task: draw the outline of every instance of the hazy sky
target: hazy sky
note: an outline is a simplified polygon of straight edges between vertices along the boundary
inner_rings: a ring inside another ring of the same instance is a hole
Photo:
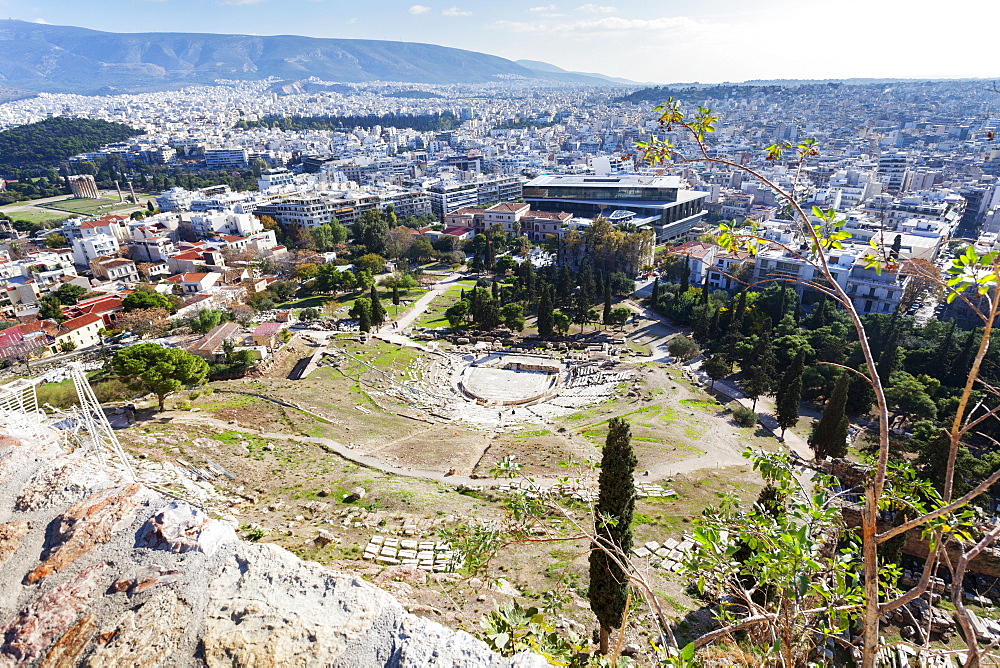
[[[485,52],[512,59],[542,60],[569,70],[599,72],[644,82],[739,81],[754,78],[940,77],[1000,77],[995,32],[996,4],[982,0],[965,0],[954,4],[919,0],[685,0],[607,0],[601,3],[534,0],[419,0],[420,4],[391,0],[73,0],[0,0],[0,17],[72,25],[119,32],[168,31],[261,34],[295,34],[319,37],[366,38],[425,42]]]

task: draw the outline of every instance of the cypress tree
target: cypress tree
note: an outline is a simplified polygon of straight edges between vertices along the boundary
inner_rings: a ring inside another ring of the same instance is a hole
[[[814,450],[816,460],[828,457],[843,457],[847,452],[848,420],[845,410],[850,383],[848,372],[841,372],[825,407],[820,421],[816,423],[808,443]]]
[[[894,239],[891,246],[890,251],[890,257],[894,260],[898,260],[901,249],[902,242],[900,234],[897,234]]]
[[[795,425],[799,416],[798,410],[802,391],[802,377],[804,369],[804,361],[805,355],[804,350],[800,348],[791,363],[782,376],[778,390],[776,401],[777,407],[777,421],[781,429],[781,436],[784,437],[785,430]]]
[[[742,332],[743,321],[746,308],[747,291],[743,289],[740,293],[737,303],[733,320],[733,325]]]
[[[611,318],[612,304],[611,294],[610,277],[605,283],[604,307],[602,320],[605,328],[608,326]]]
[[[570,270],[566,265],[562,265],[560,268],[556,278],[556,292],[557,302],[561,307],[565,307],[570,304],[573,283]]]
[[[658,304],[660,287],[659,282],[659,277],[657,276],[654,280],[652,288],[651,297],[651,301],[654,307]]]
[[[686,263],[685,263],[681,278],[680,289],[681,294],[686,293],[690,286],[690,270]]]
[[[600,624],[600,644],[602,653],[607,654],[610,633],[622,625],[628,593],[628,581],[625,572],[607,556],[606,550],[616,555],[619,560],[627,558],[633,546],[631,526],[635,503],[635,486],[633,476],[637,461],[631,445],[630,425],[623,418],[617,417],[610,420],[608,434],[603,452],[599,480],[599,495],[595,513],[595,533],[601,547],[592,544],[590,555],[590,580],[588,596],[591,607]]]
[[[577,281],[581,292],[586,301],[588,306],[594,303],[595,291],[595,284],[593,276],[593,272],[589,264],[584,264],[577,277]]]
[[[545,286],[542,290],[538,305],[537,314],[537,327],[539,335],[544,337],[548,337],[552,336],[554,332],[553,319],[553,289],[549,286]]]
[[[749,359],[751,365],[749,369],[743,369],[745,375],[744,388],[745,392],[753,401],[753,406],[755,410],[757,399],[771,390],[774,382],[776,360],[770,338],[769,331],[766,327],[758,336],[758,337]]]
[[[845,413],[850,417],[859,416],[868,413],[872,408],[876,401],[874,391],[870,383],[856,374],[851,373],[847,399],[845,406]],[[867,373],[867,365],[863,365],[858,369],[863,373]]]
[[[369,308],[361,308],[358,313],[359,327],[360,331],[365,332],[369,332],[371,328],[371,313]]]
[[[392,289],[392,301],[393,305],[397,307],[400,303],[400,299],[398,286],[394,285]],[[464,297],[464,289],[463,291],[463,299]]]
[[[370,317],[372,326],[379,327],[386,321],[386,313],[382,305],[375,286],[373,285],[370,292],[371,306],[371,313]]]
[[[499,301],[499,283],[495,280],[491,282],[491,296],[495,301]]]

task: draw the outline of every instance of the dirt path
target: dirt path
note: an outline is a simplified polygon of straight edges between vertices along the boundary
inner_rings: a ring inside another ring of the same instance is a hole
[[[164,411],[150,422],[154,423],[169,424],[205,425],[228,431],[250,434],[266,439],[277,440],[286,440],[317,445],[345,459],[366,467],[397,476],[430,480],[453,486],[486,487],[497,484],[497,480],[476,478],[459,475],[450,475],[437,471],[407,467],[394,466],[374,457],[359,453],[345,444],[326,438],[278,432],[267,432],[237,425],[205,415],[192,414],[181,411]],[[554,478],[549,484],[556,482]]]
[[[416,301],[413,305],[392,323],[388,323],[372,335],[382,340],[399,345],[421,348],[427,350],[426,346],[414,342],[401,333],[408,328],[426,311],[430,304],[456,282],[463,279],[462,273],[450,273],[431,286],[430,290]]]
[[[651,353],[649,357],[637,358],[629,361],[636,363],[645,363],[669,359],[669,354],[666,349],[666,342],[682,332],[661,315],[630,300],[623,303],[630,309],[655,323],[647,326],[649,340],[642,342],[650,344]],[[761,424],[776,435],[781,431],[773,415],[776,406],[766,397],[760,397],[757,402],[757,408],[764,411],[756,411]],[[784,443],[791,452],[803,459],[813,459],[812,449],[802,437],[790,430],[785,430]],[[728,396],[748,408],[753,408],[753,402],[733,383],[721,380],[715,382],[714,389]],[[685,367],[703,387],[711,386],[711,381],[700,369],[700,361]],[[706,457],[703,456],[690,461],[694,463]],[[725,453],[720,451],[721,459],[725,459]],[[705,466],[697,466],[694,468],[705,468]]]

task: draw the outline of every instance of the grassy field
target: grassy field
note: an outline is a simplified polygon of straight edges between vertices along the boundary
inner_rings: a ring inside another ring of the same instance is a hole
[[[459,300],[462,290],[471,290],[475,285],[475,281],[463,281],[457,283],[434,300],[427,309],[414,324],[415,327],[427,327],[431,328],[448,327],[449,323],[444,315],[445,311]]]
[[[44,204],[44,208],[68,212],[73,214],[89,216],[108,214],[121,210],[128,210],[135,209],[137,205],[128,202],[122,203],[116,198],[103,197],[99,199],[70,199]]]
[[[65,220],[71,217],[69,214],[43,209],[33,207],[25,209],[19,210],[15,207],[0,208],[0,211],[8,215],[14,220],[21,220],[40,225],[60,223]]]

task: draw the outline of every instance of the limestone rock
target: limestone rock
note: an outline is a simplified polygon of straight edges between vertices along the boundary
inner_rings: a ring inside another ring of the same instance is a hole
[[[4,564],[19,547],[21,540],[28,531],[30,527],[30,522],[23,520],[0,524],[0,567]]]
[[[35,463],[53,458],[62,453],[58,446],[53,443],[38,443],[27,441],[23,443],[15,437],[5,434],[0,434],[0,484],[4,484],[16,474],[34,468]]]
[[[371,628],[388,602],[388,596],[352,577],[327,571],[317,565],[304,562],[270,544],[257,545],[241,544],[210,587],[203,643],[206,663],[211,666],[234,665],[296,665],[310,662],[329,663],[342,654],[348,643]]]
[[[125,613],[114,630],[110,642],[97,648],[83,663],[84,668],[113,668],[119,666],[158,666],[173,660],[179,640],[187,630],[191,611],[171,590],[160,590],[136,611],[130,610]]]
[[[52,642],[69,628],[87,605],[92,594],[99,584],[101,576],[107,567],[103,564],[95,564],[76,577],[42,595],[23,609],[0,632],[5,641],[0,652],[0,660],[9,665],[22,664],[36,661]]]
[[[230,526],[210,519],[204,512],[184,503],[173,503],[140,483],[116,484],[121,474],[96,463],[80,464],[43,431],[21,430],[15,438],[0,434],[0,508],[7,523],[0,525],[0,566],[4,577],[0,592],[0,668],[27,664],[51,668],[130,665],[211,666],[332,666],[354,668],[377,666],[488,668],[540,667],[547,664],[537,655],[502,658],[477,639],[408,613],[395,597],[358,577],[305,561],[274,545],[239,542]],[[420,569],[406,569],[406,577],[425,582],[427,574]],[[402,591],[414,586],[404,582],[391,582]],[[414,607],[433,615],[439,611]]]
[[[136,482],[98,492],[71,507],[57,518],[55,544],[47,551],[46,560],[26,575],[26,582],[33,583],[58,571],[92,549],[96,544],[107,542],[113,534],[127,526],[134,519],[137,506],[143,500],[149,497],[148,491]]]
[[[168,550],[174,552],[198,551],[210,556],[214,554],[223,543],[237,541],[237,535],[230,524],[212,519],[201,511],[183,502],[174,501],[152,517],[147,522],[141,529],[137,546]]]
[[[107,488],[124,482],[119,474],[84,459],[71,459],[62,464],[46,468],[37,473],[15,502],[15,509],[19,511],[32,511],[51,506],[61,506],[79,502],[98,490]]]
[[[39,665],[40,668],[74,668],[78,665],[80,657],[90,641],[97,633],[97,626],[95,617],[91,615],[84,615],[64,633],[49,651]]]

